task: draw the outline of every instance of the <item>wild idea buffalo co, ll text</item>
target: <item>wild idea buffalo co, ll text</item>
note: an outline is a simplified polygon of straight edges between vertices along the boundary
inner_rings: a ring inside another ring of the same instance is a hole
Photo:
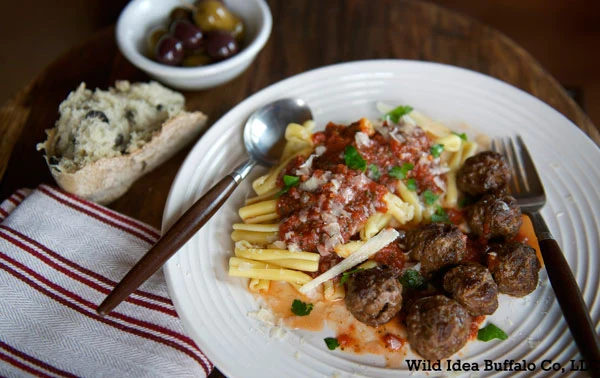
[[[528,362],[524,360],[519,361],[509,360],[498,362],[491,360],[484,360],[483,363],[473,362],[466,362],[459,360],[439,360],[435,361],[414,359],[412,360],[405,360],[410,371],[536,371],[536,364],[532,362]]]
[[[434,361],[418,359],[408,359],[405,361],[409,371],[459,371],[463,372],[470,371],[507,371],[511,372],[522,371],[551,371],[563,373],[567,371],[587,371],[586,364],[578,360],[572,360],[565,366],[557,362],[550,360],[543,360],[538,364],[524,360],[517,361],[511,360],[496,361],[487,359],[480,362],[466,362],[459,359],[455,360],[434,360]]]

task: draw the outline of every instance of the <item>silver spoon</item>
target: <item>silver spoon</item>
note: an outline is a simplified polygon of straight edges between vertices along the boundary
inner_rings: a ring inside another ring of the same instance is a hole
[[[285,129],[290,122],[302,123],[313,118],[311,110],[304,101],[297,99],[281,99],[260,108],[249,117],[245,125],[243,136],[245,147],[249,155],[249,159],[237,167],[227,176],[221,180],[191,206],[176,222],[125,276],[99,306],[96,311],[101,315],[106,315],[134,291],[153,274],[201,228],[215,213],[227,199],[238,185],[257,164],[269,167],[277,163],[283,150]]]

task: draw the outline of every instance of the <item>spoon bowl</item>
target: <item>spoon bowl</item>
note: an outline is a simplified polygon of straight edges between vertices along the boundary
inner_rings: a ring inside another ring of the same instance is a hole
[[[267,167],[274,165],[278,162],[283,150],[285,143],[284,135],[288,124],[294,122],[300,124],[313,118],[311,110],[303,100],[299,99],[288,98],[282,99],[266,105],[255,112],[248,118],[244,130],[244,141],[245,147],[251,158],[260,164]]]
[[[305,102],[299,99],[281,99],[257,109],[247,120],[244,129],[244,144],[249,155],[249,159],[237,167],[228,175],[222,179],[192,205],[125,276],[98,307],[97,312],[101,315],[106,315],[134,291],[153,274],[195,234],[216,212],[257,163],[268,167],[277,164],[285,143],[285,131],[288,124],[293,122],[302,123],[312,119],[312,112]]]

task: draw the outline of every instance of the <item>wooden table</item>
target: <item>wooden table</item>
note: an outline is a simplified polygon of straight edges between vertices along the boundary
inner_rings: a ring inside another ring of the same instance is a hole
[[[430,3],[418,1],[320,0],[268,0],[274,19],[272,35],[255,62],[244,74],[227,84],[205,91],[185,93],[189,109],[200,109],[208,115],[211,123],[248,96],[271,84],[298,73],[321,66],[355,60],[388,58],[426,60],[459,66],[493,76],[531,93],[564,114],[600,145],[600,131],[554,79],[525,51],[502,34],[476,21]],[[0,110],[0,198],[5,198],[18,188],[53,182],[42,155],[35,150],[35,144],[45,139],[44,129],[52,127],[57,118],[58,104],[83,80],[90,87],[108,88],[116,79],[147,80],[146,76],[128,63],[117,49],[114,38],[114,28],[108,28],[82,45],[74,48],[51,65]],[[154,171],[137,181],[128,192],[109,207],[159,228],[167,195],[177,170],[188,152],[188,148]],[[216,369],[212,376],[222,376]]]

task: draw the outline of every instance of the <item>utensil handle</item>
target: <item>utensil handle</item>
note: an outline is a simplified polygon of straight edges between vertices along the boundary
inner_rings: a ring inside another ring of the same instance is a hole
[[[559,245],[549,232],[544,220],[539,213],[531,213],[530,215],[537,236],[546,271],[560,307],[579,350],[587,365],[588,371],[595,377],[600,370],[600,342],[578,285]]]
[[[101,315],[106,315],[134,291],[153,274],[207,222],[221,206],[237,186],[239,182],[233,175],[227,175],[191,206],[126,275],[100,305],[96,311]]]

